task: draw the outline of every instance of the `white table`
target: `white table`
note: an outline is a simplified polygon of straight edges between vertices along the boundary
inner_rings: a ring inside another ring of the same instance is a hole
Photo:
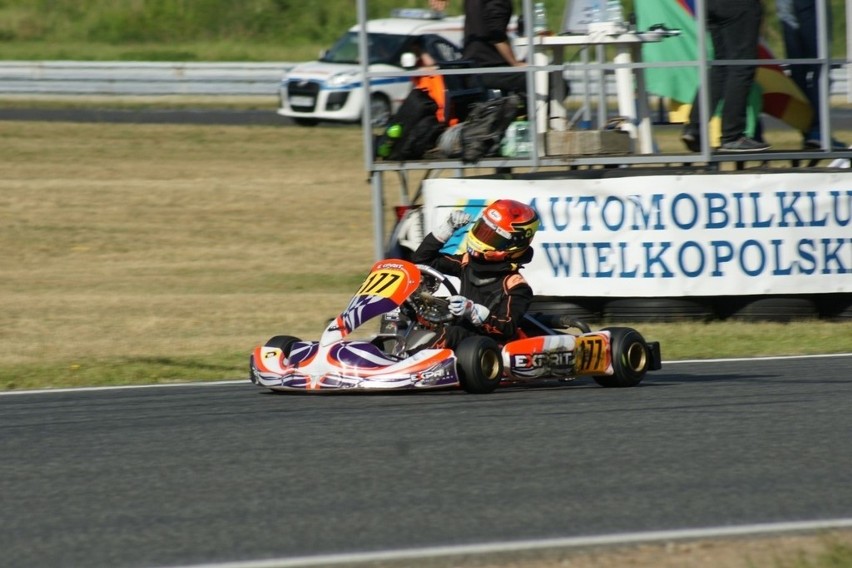
[[[538,36],[532,39],[534,48],[545,48],[551,52],[551,64],[564,65],[564,47],[614,46],[615,50],[613,63],[624,64],[641,61],[641,44],[658,41],[673,34],[668,31],[634,32],[611,29],[598,29],[587,34],[548,36]],[[623,67],[615,70],[618,107],[619,115],[628,119],[623,128],[627,130],[640,154],[650,154],[654,152],[651,122],[643,69]],[[553,92],[549,94],[556,113],[537,117],[538,133],[543,133],[548,127],[557,129],[564,128],[566,114],[563,102],[565,97],[564,81],[555,81]],[[537,96],[547,97],[547,81],[536,81]],[[599,105],[599,124],[605,123],[606,109],[605,105]],[[529,40],[525,37],[517,37],[514,45],[527,46]],[[598,60],[602,58],[603,48],[598,52]],[[603,70],[601,70],[601,91],[603,88]],[[540,92],[543,84],[545,93]],[[536,57],[533,62],[540,64]],[[605,92],[600,95],[605,100]]]

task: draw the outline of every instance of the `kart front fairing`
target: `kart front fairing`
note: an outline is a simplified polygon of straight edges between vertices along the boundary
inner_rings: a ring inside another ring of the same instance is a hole
[[[412,263],[402,260],[383,260],[374,264],[369,274],[344,311],[327,326],[319,341],[298,341],[290,346],[288,355],[279,347],[266,345],[257,347],[252,354],[252,376],[258,385],[274,390],[324,390],[343,389],[390,390],[447,387],[459,384],[455,353],[449,349],[424,349],[410,355],[397,357],[387,353],[371,341],[347,339],[352,332],[373,318],[397,310],[421,286],[422,278],[420,269]]]

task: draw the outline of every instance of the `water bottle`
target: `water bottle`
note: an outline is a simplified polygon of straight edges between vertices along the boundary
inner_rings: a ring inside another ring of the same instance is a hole
[[[516,126],[516,155],[519,157],[530,157],[532,153],[532,143],[530,137],[529,122],[525,120],[519,120],[515,122]]]
[[[534,23],[533,30],[535,35],[545,35],[548,31],[548,26],[546,10],[544,2],[536,2],[534,6]]]
[[[621,23],[624,21],[623,18],[622,6],[620,0],[608,0],[606,7],[606,16],[605,20],[609,22]]]
[[[383,142],[379,146],[377,150],[377,155],[386,159],[390,154],[394,144],[397,139],[401,138],[402,134],[402,125],[396,123],[388,126],[386,130]]]
[[[594,5],[592,19],[592,23],[600,23],[606,21],[608,15],[607,12],[607,0],[597,0]]]
[[[402,135],[402,124],[394,123],[387,128],[386,135],[387,137],[393,139],[399,139]]]
[[[501,144],[501,154],[506,157],[529,157],[531,154],[531,142],[528,121],[521,119],[511,123],[507,129]]]

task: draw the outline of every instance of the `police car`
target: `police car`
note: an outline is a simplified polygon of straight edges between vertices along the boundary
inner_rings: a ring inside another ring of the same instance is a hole
[[[279,88],[280,102],[279,114],[294,119],[298,124],[313,125],[321,121],[358,122],[361,118],[365,104],[362,77],[362,67],[359,61],[359,25],[351,27],[318,61],[299,64],[288,71],[283,78]],[[391,18],[367,21],[368,52],[370,59],[369,72],[384,72],[401,70],[401,58],[404,53],[414,53],[424,43],[457,50],[463,39],[463,17],[444,17],[436,11],[415,9],[393,10]],[[412,87],[411,77],[378,77],[370,79],[370,115],[375,125],[384,125],[406,97]]]

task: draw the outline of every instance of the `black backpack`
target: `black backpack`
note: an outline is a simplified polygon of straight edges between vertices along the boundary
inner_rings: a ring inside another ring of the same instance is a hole
[[[488,156],[494,156],[499,154],[501,142],[507,128],[515,119],[521,107],[521,99],[516,93],[492,100],[473,104],[466,119],[461,125],[461,132],[462,160],[466,163],[476,163],[482,158]]]
[[[438,121],[436,114],[438,107],[437,103],[430,97],[426,91],[419,89],[413,89],[406,98],[398,110],[391,118],[383,134],[379,136],[376,142],[376,155],[385,159],[398,161],[424,158],[425,154],[435,146],[438,139],[445,126]]]

